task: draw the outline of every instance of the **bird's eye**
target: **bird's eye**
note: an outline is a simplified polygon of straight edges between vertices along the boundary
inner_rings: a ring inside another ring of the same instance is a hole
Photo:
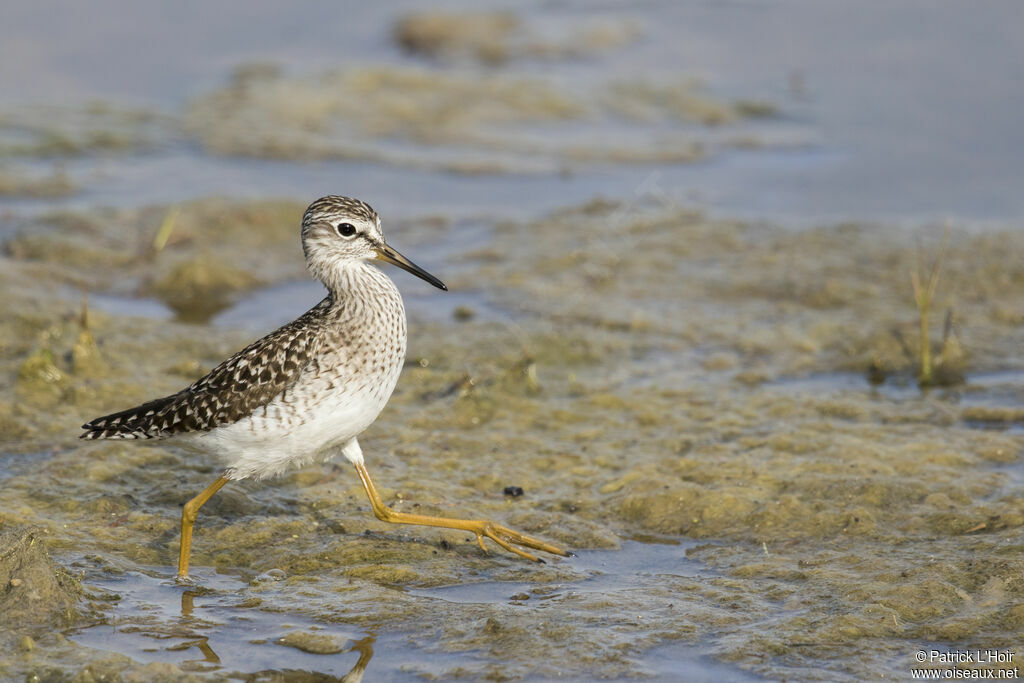
[[[339,235],[343,237],[350,237],[356,233],[356,229],[354,225],[350,223],[340,223],[336,226],[336,230]]]

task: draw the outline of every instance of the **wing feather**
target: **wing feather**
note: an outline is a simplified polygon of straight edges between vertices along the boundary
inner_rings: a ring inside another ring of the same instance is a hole
[[[323,315],[330,306],[330,299],[325,299],[307,313],[234,354],[203,377],[176,394],[144,403],[136,407],[94,419],[82,426],[82,439],[144,439],[163,438],[182,433],[208,431],[248,416],[294,386],[303,371],[316,356],[320,348]]]

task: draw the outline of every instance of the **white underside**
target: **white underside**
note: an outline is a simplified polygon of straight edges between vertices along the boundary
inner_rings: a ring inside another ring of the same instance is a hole
[[[341,452],[354,464],[363,462],[363,457],[355,437],[369,427],[382,410],[394,388],[400,368],[396,367],[392,375],[381,378],[372,386],[318,391],[314,385],[304,397],[288,397],[278,399],[252,416],[194,437],[196,444],[219,455],[226,465],[226,475],[232,479],[276,477],[289,469],[331,459]]]

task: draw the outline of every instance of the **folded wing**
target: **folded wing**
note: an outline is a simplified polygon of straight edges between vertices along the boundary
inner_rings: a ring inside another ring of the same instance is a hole
[[[230,357],[206,375],[178,393],[148,402],[133,408],[94,419],[82,426],[84,439],[159,439],[183,433],[208,431],[220,426],[232,423],[250,415],[293,387],[310,362],[315,358],[320,342],[320,325],[312,324],[308,317],[318,317],[325,308],[326,300],[295,321],[266,336]]]

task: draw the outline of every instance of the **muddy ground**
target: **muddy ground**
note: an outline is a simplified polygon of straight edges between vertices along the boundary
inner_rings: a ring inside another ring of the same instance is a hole
[[[912,232],[849,224],[804,231],[718,220],[679,206],[625,204],[604,200],[564,209],[533,222],[488,224],[485,247],[451,248],[445,261],[424,263],[466,299],[451,319],[428,315],[434,295],[410,307],[410,358],[390,405],[362,439],[370,470],[395,509],[453,516],[483,516],[575,549],[581,557],[534,566],[493,548],[488,556],[462,533],[387,525],[374,519],[354,473],[343,461],[310,467],[269,483],[232,483],[201,510],[193,551],[201,600],[229,600],[232,615],[292,621],[251,649],[352,652],[359,633],[392,634],[423,656],[404,665],[400,674],[491,679],[657,675],[665,648],[691,647],[723,671],[792,679],[876,678],[906,672],[923,646],[1009,649],[1020,659],[1023,618],[1020,346],[1023,338],[1024,236],[1017,232],[979,234],[953,227],[936,294],[931,332],[938,347],[946,310],[953,320],[942,363],[961,383],[919,391],[912,366],[919,340],[909,272],[941,250],[942,228]],[[218,476],[215,460],[168,443],[79,442],[77,426],[89,418],[177,390],[249,340],[252,334],[201,324],[89,310],[84,328],[80,292],[161,299],[181,317],[216,289],[229,289],[222,308],[254,291],[304,277],[297,237],[302,203],[235,204],[222,199],[114,213],[90,211],[39,217],[3,245],[0,432],[4,435],[0,504],[2,531],[28,526],[57,562],[61,585],[85,593],[71,613],[60,591],[32,624],[3,631],[3,677],[140,678],[230,674],[205,662],[163,663],[104,653],[76,642],[105,622],[172,638],[179,622],[117,607],[130,598],[108,587],[124,576],[150,576],[155,590],[171,592],[181,504]],[[443,221],[387,225],[385,234],[414,259],[457,229]],[[588,557],[654,557],[673,547],[686,549],[675,560],[601,583]],[[481,586],[482,599],[445,599],[449,586]],[[521,498],[503,495],[505,486],[522,486]]]

